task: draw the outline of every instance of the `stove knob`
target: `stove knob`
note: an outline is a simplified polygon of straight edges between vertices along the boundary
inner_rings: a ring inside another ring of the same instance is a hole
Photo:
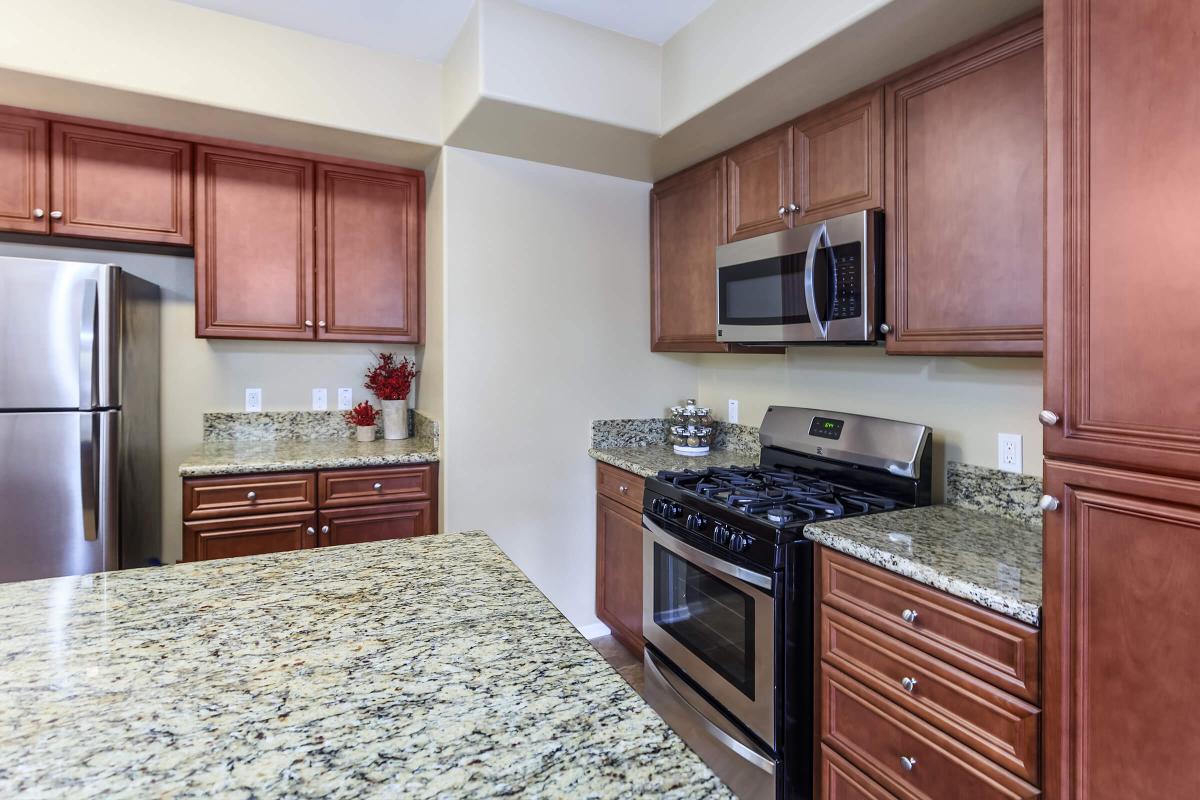
[[[713,528],[712,537],[714,542],[722,546],[726,546],[730,540],[731,532],[727,525],[720,523],[716,523]]]
[[[686,526],[689,530],[696,532],[702,532],[707,523],[707,519],[700,514],[690,514],[687,519]]]
[[[664,516],[668,519],[674,520],[681,516],[683,512],[683,508],[676,503],[671,502],[667,504],[664,510]]]
[[[749,538],[743,535],[737,535],[732,538],[730,545],[733,550],[739,553],[744,551],[749,546]]]
[[[661,498],[655,498],[652,502],[652,512],[661,516],[665,511],[666,501]]]

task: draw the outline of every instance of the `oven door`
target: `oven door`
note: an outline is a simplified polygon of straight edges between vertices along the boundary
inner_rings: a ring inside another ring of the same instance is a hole
[[[774,723],[774,623],[773,576],[741,567],[696,547],[669,532],[648,515],[643,515],[643,633],[646,640],[729,713],[770,747],[775,748]]]

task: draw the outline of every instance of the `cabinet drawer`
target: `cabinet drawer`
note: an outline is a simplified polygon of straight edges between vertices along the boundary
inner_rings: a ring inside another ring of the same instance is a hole
[[[273,473],[184,479],[183,487],[184,520],[210,519],[251,514],[312,510],[316,508],[314,475],[310,473]]]
[[[1038,630],[822,546],[819,551],[819,577],[822,602],[973,675],[1035,704],[1039,701]],[[906,612],[916,612],[912,621],[905,620]]]
[[[323,546],[352,544],[427,535],[434,532],[432,501],[422,501],[349,508],[320,513],[320,534],[319,543]]]
[[[642,506],[644,479],[634,474],[597,461],[597,490],[601,493],[640,513]]]
[[[894,796],[885,790],[829,747],[822,744],[820,749],[821,767],[821,800],[894,800]]]
[[[189,522],[184,525],[183,561],[188,562],[298,550],[316,546],[318,542],[316,532],[316,513],[268,514],[238,518]]]
[[[945,800],[949,798],[970,798],[974,800],[1013,800],[1039,797],[1037,789],[975,753],[962,744],[834,669],[823,665],[821,680],[822,697],[821,724],[822,741],[848,758],[873,779],[898,796],[915,800]]]
[[[1020,776],[1034,783],[1038,782],[1038,759],[1039,709],[827,606],[821,606],[821,648],[825,663],[840,670]]]
[[[424,465],[373,470],[355,469],[318,472],[318,495],[321,508],[352,506],[378,503],[429,500],[433,498],[433,465]]]

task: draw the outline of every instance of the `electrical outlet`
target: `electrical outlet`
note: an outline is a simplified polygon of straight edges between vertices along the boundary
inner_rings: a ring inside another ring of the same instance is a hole
[[[1022,438],[1020,434],[1013,434],[999,433],[998,438],[998,466],[1000,470],[1015,473],[1022,473]]]
[[[351,388],[338,388],[338,410],[350,410],[353,405],[353,396]]]
[[[312,410],[317,411],[324,411],[328,409],[327,392],[326,388],[312,388]]]
[[[727,421],[731,423],[737,423],[739,419],[739,404],[737,399],[729,399],[728,402]]]
[[[262,392],[261,388],[245,388],[245,412],[262,412]]]

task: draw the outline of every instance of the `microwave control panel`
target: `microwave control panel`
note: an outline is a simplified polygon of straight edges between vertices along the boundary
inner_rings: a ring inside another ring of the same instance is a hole
[[[856,243],[833,247],[834,261],[832,275],[831,298],[832,302],[831,319],[836,320],[857,318],[863,314],[863,301],[861,243]]]

